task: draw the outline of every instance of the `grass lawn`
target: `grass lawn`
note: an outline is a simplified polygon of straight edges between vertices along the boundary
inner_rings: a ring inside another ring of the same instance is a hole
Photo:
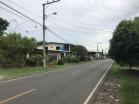
[[[2,76],[5,78],[3,79],[17,78],[18,77],[30,75],[40,73],[46,72],[52,70],[58,69],[66,67],[68,67],[79,64],[85,63],[87,62],[81,62],[79,63],[66,63],[63,65],[50,65],[44,68],[45,67],[33,67],[19,68],[12,68],[1,70],[0,71],[0,77]]]
[[[139,104],[139,70],[134,70],[130,71],[129,69],[125,69],[116,64],[115,63],[112,67],[112,74],[114,77],[119,79],[121,83],[120,96],[121,100],[121,104]]]

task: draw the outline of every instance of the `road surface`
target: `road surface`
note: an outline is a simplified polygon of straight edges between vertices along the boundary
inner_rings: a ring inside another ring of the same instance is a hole
[[[16,80],[9,81],[0,83],[0,104],[84,104],[85,100],[86,100],[90,93],[96,85],[106,71],[110,66],[112,64],[112,60],[108,59],[100,61],[93,63],[87,63],[70,67],[69,68],[65,68],[58,70],[50,71],[50,72],[37,75],[18,79]]]

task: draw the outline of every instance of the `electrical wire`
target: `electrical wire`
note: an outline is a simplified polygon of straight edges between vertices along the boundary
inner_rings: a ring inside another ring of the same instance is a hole
[[[17,10],[12,7],[1,1],[0,2],[0,3],[4,5],[17,13],[30,20],[35,23],[41,25],[39,26],[44,26],[42,24],[36,21],[29,17]]]
[[[26,11],[36,16],[37,17],[41,17],[42,19],[42,17],[38,15],[27,9],[16,3],[10,0],[6,0],[18,7],[25,11]]]
[[[52,35],[54,35],[67,42],[71,44],[73,44],[73,43],[59,35],[55,32],[49,28],[47,28],[48,31],[52,33],[54,34]]]

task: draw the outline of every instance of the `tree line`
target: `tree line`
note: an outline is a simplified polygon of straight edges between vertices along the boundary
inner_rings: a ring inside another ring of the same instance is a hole
[[[114,32],[113,35],[112,39],[110,41],[110,48],[109,53],[110,57],[116,61],[118,63],[122,65],[129,65],[131,71],[133,65],[134,66],[138,66],[139,64],[139,17],[137,17],[131,20],[124,20],[119,23]]]
[[[36,45],[36,40],[34,38],[30,38],[21,36],[21,34],[19,33],[6,33],[5,31],[9,25],[9,23],[5,20],[1,18],[0,19],[0,65],[3,67],[15,67],[13,66],[21,67],[25,65],[26,63],[26,55],[34,49]]]
[[[24,36],[24,37],[19,33],[8,33],[4,31],[8,29],[9,24],[6,19],[5,21],[3,18],[0,18],[0,67],[19,67],[32,66],[36,66],[41,65],[43,64],[42,59],[42,53],[37,53],[33,50],[36,50],[37,42],[35,38],[29,38]],[[88,58],[88,54],[87,50],[84,46],[78,45],[77,46],[73,46],[71,50],[71,54],[70,57],[67,57],[64,59],[68,62],[73,62],[86,61]],[[30,54],[29,57],[28,56],[27,58],[28,54]],[[71,57],[72,56],[74,57]]]

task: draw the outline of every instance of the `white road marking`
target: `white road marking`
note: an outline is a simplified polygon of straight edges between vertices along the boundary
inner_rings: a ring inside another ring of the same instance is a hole
[[[71,74],[73,76],[78,74],[82,71],[77,71]]]
[[[31,89],[31,90],[24,92],[15,96],[14,96],[2,101],[0,101],[0,104],[3,104],[10,101],[15,99],[19,97],[27,94],[33,91],[35,91],[35,89]]]
[[[83,104],[88,104],[90,100],[99,86],[106,75],[110,69],[113,64],[114,63],[112,63],[107,70],[103,75],[95,87],[92,91],[84,102]]]

